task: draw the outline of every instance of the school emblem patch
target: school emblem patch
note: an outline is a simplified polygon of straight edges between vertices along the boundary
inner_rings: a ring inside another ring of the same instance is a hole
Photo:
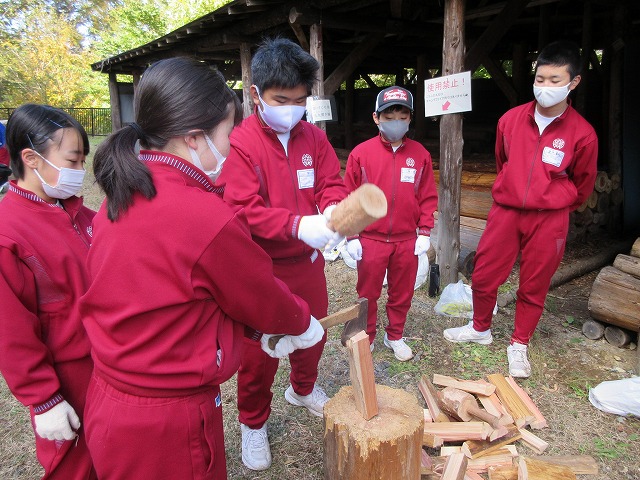
[[[558,149],[562,149],[564,147],[565,143],[564,139],[558,138],[554,140],[552,144],[554,148]]]
[[[412,158],[410,157],[406,159],[406,165],[409,167],[414,167],[415,165],[415,160]]]
[[[304,166],[308,167],[312,166],[312,162],[313,163],[311,155],[307,154],[304,154],[302,157],[302,162]]]

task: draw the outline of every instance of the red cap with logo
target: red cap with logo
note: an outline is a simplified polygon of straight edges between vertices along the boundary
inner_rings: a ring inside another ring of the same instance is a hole
[[[407,107],[413,112],[413,96],[410,91],[398,86],[393,86],[385,89],[380,92],[377,97],[376,102],[375,112],[378,113],[393,105],[401,105]]]

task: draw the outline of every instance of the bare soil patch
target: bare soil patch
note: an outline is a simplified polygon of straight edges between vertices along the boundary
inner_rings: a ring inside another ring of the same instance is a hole
[[[588,390],[602,381],[630,377],[636,361],[636,350],[614,348],[604,340],[590,341],[581,334],[581,326],[588,318],[587,302],[596,271],[559,287],[549,293],[544,314],[530,347],[533,375],[528,379],[519,381],[548,420],[550,428],[535,432],[550,444],[546,453],[560,455],[583,454],[595,456],[600,466],[599,480],[640,480],[640,420],[603,413],[592,406],[588,400]],[[427,285],[423,285],[415,294],[405,330],[407,340],[416,355],[412,361],[399,363],[382,343],[382,326],[386,321],[384,292],[379,304],[379,332],[373,355],[377,383],[407,390],[420,398],[416,383],[422,374],[431,377],[435,373],[473,379],[492,373],[508,374],[506,350],[513,326],[513,305],[500,309],[493,322],[494,343],[488,346],[472,344],[451,344],[442,338],[442,329],[462,325],[467,320],[440,316],[433,311],[437,298],[428,297]],[[262,472],[253,472],[242,466],[240,429],[237,419],[235,377],[222,386],[229,479],[279,479],[315,480],[323,478],[323,420],[309,415],[306,410],[289,405],[282,396],[288,385],[289,363],[283,359],[273,389],[274,395],[269,423],[269,434],[274,462],[271,468]],[[27,410],[12,397],[3,381],[0,381],[0,479],[35,479],[42,475],[33,450],[33,436]],[[350,381],[346,351],[339,341],[339,328],[333,328],[321,362],[319,384],[331,396]],[[331,313],[356,301],[356,272],[337,259],[326,267]],[[596,253],[599,245],[607,245],[607,239],[595,239],[568,249],[563,264]],[[88,182],[84,192],[87,205],[97,209],[102,197],[96,186]],[[517,287],[517,265],[507,283]],[[521,454],[536,455],[520,444],[517,448]],[[581,479],[596,479],[585,475]]]

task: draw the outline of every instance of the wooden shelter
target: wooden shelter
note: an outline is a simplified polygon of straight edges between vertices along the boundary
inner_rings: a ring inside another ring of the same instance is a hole
[[[375,84],[372,74],[390,74],[392,83],[404,85],[415,93],[416,109],[413,137],[425,144],[432,154],[439,172],[438,260],[444,284],[456,280],[460,247],[460,205],[465,203],[464,190],[486,195],[488,191],[463,189],[463,171],[494,171],[493,146],[496,121],[509,108],[532,98],[532,64],[540,47],[556,39],[570,39],[581,45],[583,53],[583,79],[573,103],[596,128],[600,141],[599,169],[619,181],[618,204],[608,210],[608,220],[598,217],[600,224],[632,233],[640,230],[640,198],[636,186],[640,181],[639,94],[635,84],[639,74],[640,34],[640,2],[626,0],[236,0],[160,38],[92,65],[93,69],[109,75],[113,124],[116,129],[132,119],[131,86],[117,82],[117,74],[133,75],[133,88],[147,66],[160,59],[180,55],[193,56],[216,66],[230,82],[242,82],[246,116],[253,110],[249,97],[251,55],[264,37],[281,36],[293,39],[320,60],[322,79],[312,94],[334,97],[339,121],[326,124],[327,135],[338,152],[345,151],[376,133],[371,118],[376,93],[384,86]],[[483,69],[489,75],[472,80],[473,111],[428,118],[424,116],[424,80],[430,77]],[[355,80],[363,79],[370,88],[354,89]]]

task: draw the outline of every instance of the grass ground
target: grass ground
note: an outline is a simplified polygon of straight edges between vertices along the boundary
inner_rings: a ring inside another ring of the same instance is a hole
[[[532,377],[518,382],[530,395],[548,421],[550,427],[535,433],[549,443],[548,454],[563,455],[589,454],[598,460],[600,471],[597,480],[640,480],[640,419],[603,413],[592,406],[588,399],[588,389],[603,381],[630,377],[636,360],[635,350],[614,348],[603,340],[590,341],[581,334],[581,324],[588,319],[587,302],[595,272],[561,286],[549,293],[544,314],[530,346],[530,357],[533,368]],[[512,330],[513,306],[500,308],[493,325],[494,343],[487,346],[448,343],[442,337],[442,329],[463,324],[466,320],[436,315],[433,308],[438,298],[429,298],[424,285],[416,291],[404,333],[416,356],[409,362],[398,362],[382,344],[382,326],[386,320],[384,312],[384,293],[380,303],[380,327],[373,358],[377,383],[407,390],[419,397],[417,382],[421,375],[431,376],[436,373],[462,378],[476,379],[491,373],[507,374],[506,348]],[[240,459],[240,431],[235,403],[235,377],[222,386],[228,470],[230,479],[279,479],[314,480],[323,478],[323,420],[288,404],[282,395],[288,384],[289,365],[285,358],[281,363],[274,387],[273,411],[269,421],[269,433],[274,461],[271,468],[263,472],[252,472],[244,467]],[[33,437],[26,409],[16,402],[8,391],[4,382],[0,380],[0,479],[36,479],[41,474],[33,453]],[[329,339],[321,362],[318,382],[331,396],[349,382],[349,368],[345,349],[340,344],[338,327],[329,332]],[[339,260],[326,266],[331,313],[349,305],[356,299],[355,287],[356,273]],[[575,245],[568,250],[565,261],[594,254],[599,243]],[[86,203],[96,209],[101,199],[100,191],[88,180],[84,192]],[[517,446],[521,454],[535,455],[524,446]],[[508,283],[517,286],[517,268]],[[593,475],[578,478],[596,480]]]

